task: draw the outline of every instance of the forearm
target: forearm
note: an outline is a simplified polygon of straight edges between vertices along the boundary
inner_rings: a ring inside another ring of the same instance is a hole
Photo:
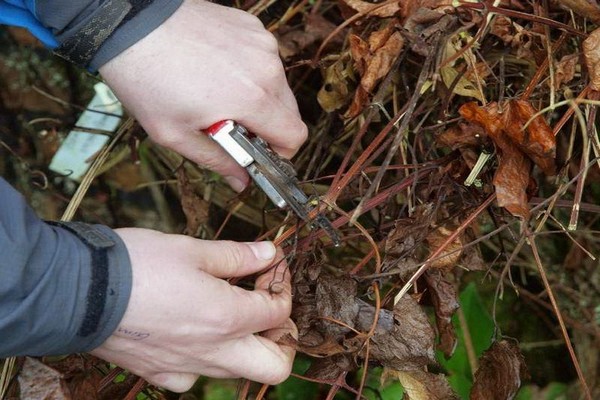
[[[23,198],[0,177],[0,198],[2,202],[0,209],[0,317],[0,356],[61,354],[88,351],[102,344],[117,327],[126,309],[131,289],[131,268],[126,248],[118,236],[109,228],[96,225],[97,233],[114,242],[113,246],[106,250],[106,268],[98,268],[99,264],[92,259],[93,251],[79,237],[64,228],[47,224],[40,220],[25,203]]]

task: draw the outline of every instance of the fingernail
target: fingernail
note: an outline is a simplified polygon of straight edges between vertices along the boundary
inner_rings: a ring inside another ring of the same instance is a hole
[[[224,178],[226,182],[230,185],[233,190],[237,192],[241,192],[246,188],[247,184],[247,182],[245,182],[234,176],[225,176]]]
[[[273,259],[276,253],[276,249],[272,242],[265,241],[267,242],[256,242],[248,243],[251,249],[255,256],[259,259],[265,260],[269,260]]]

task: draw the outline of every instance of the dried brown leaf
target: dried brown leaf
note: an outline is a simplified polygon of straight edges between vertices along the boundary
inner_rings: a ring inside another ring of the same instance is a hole
[[[302,30],[296,29],[292,29],[285,32],[276,32],[279,45],[279,51],[282,58],[287,59],[297,55],[315,43],[326,38],[336,29],[336,25],[326,19],[319,13],[310,13],[305,16],[304,27]],[[329,45],[339,45],[343,38],[342,32],[329,39]]]
[[[525,362],[517,344],[506,340],[503,340],[493,343],[489,349],[484,352],[480,359],[479,367],[476,372],[473,386],[470,395],[470,400],[502,400],[513,399],[520,387],[522,379],[526,378],[527,374]]]
[[[324,83],[317,95],[317,100],[325,112],[332,112],[342,107],[348,103],[350,96],[349,82],[347,81],[352,79],[352,73],[348,67],[340,60],[327,68],[324,72]]]
[[[499,165],[493,181],[496,191],[498,205],[507,209],[513,215],[521,218],[527,220],[530,214],[527,198],[527,188],[529,183],[531,163],[519,149],[509,142],[505,142],[502,148],[502,153]]]
[[[432,268],[447,269],[451,269],[456,266],[462,254],[462,250],[463,244],[460,237],[458,237],[447,245],[440,256],[433,260],[430,264]],[[436,251],[447,239],[453,232],[445,227],[441,226],[428,233],[426,240],[429,244],[430,252]]]
[[[495,102],[482,107],[474,103],[464,104],[459,110],[460,114],[469,121],[481,125],[500,151],[500,162],[494,178],[494,183],[499,205],[505,208],[514,215],[525,219],[529,217],[529,207],[527,203],[527,190],[529,183],[530,160],[534,161],[545,173],[550,175],[555,172],[555,160],[556,145],[554,136],[551,129],[541,116],[532,118],[536,110],[527,102],[519,100],[511,100],[501,107]]]
[[[339,339],[351,330],[348,327],[354,327],[354,322],[359,311],[359,307],[355,300],[357,293],[357,282],[348,276],[335,277],[331,275],[323,274],[317,282],[315,297],[318,315],[321,319],[320,324],[322,331],[325,336],[330,336]]]
[[[586,64],[590,78],[590,85],[592,89],[597,91],[600,90],[600,28],[598,28],[589,34],[589,35],[583,42],[583,51]]]
[[[592,2],[585,0],[558,0],[558,3],[565,8],[571,10],[577,14],[581,16],[590,20],[596,24],[600,24],[600,8],[596,2]]]
[[[385,5],[379,4],[375,4],[360,0],[343,0],[344,3],[356,11],[361,13],[365,13],[370,16],[374,16],[382,18],[386,18],[391,17],[400,11],[399,1],[387,1]]]
[[[405,296],[394,306],[394,326],[391,332],[379,331],[371,339],[370,353],[371,359],[379,361],[383,366],[398,370],[409,370],[418,369],[435,362],[434,343],[435,335],[427,316],[417,302],[411,296]]]
[[[454,328],[451,319],[454,314],[459,307],[455,286],[445,277],[442,271],[430,269],[425,273],[424,277],[433,305],[436,318],[436,324],[440,341],[438,347],[448,359],[453,354],[457,344],[457,340]]]
[[[401,371],[393,371],[385,370],[384,375],[387,379],[393,377],[399,380],[405,391],[405,395],[404,400],[454,400],[459,398],[452,390],[445,376],[441,374],[435,374],[421,370]]]
[[[66,400],[71,400],[72,398],[67,387],[62,378],[62,374],[35,359],[27,357],[19,374],[18,379],[22,399]]]
[[[558,62],[555,69],[554,86],[556,90],[560,89],[563,84],[567,84],[574,78],[578,64],[579,58],[579,54],[570,54],[562,57]]]
[[[505,130],[512,141],[522,151],[547,175],[555,175],[556,140],[552,130],[543,117],[539,115],[534,118],[533,117],[537,112],[529,102],[518,100],[512,100],[507,103],[505,111],[503,115],[506,126]],[[524,129],[525,125],[528,127]]]
[[[361,85],[367,92],[371,92],[377,83],[390,72],[391,67],[402,51],[404,44],[404,40],[400,32],[394,32],[381,47],[374,51],[372,58],[368,61],[365,73],[362,76]]]
[[[179,168],[176,173],[182,209],[186,217],[187,223],[184,233],[191,236],[198,237],[208,222],[209,210],[210,204],[196,193],[193,186],[188,179],[185,168]]]

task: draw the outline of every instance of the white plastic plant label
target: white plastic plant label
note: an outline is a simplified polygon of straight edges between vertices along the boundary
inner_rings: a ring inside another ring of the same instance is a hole
[[[83,131],[76,128],[84,128],[111,133],[115,131],[120,123],[123,112],[122,106],[108,86],[103,83],[99,83],[94,86],[96,94],[78,120],[75,127],[63,142],[54,156],[49,166],[52,171],[67,176],[71,179],[79,181],[89,168],[94,157],[104,146],[109,141],[109,135]]]

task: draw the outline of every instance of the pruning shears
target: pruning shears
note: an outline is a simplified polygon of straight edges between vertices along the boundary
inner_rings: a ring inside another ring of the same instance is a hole
[[[277,207],[282,208],[289,206],[299,218],[323,229],[330,238],[335,246],[339,246],[341,242],[337,232],[329,220],[324,215],[318,214],[312,221],[309,214],[314,208],[313,204],[299,186],[296,170],[290,161],[281,157],[270,148],[266,141],[249,133],[246,128],[232,120],[223,120],[210,126],[204,131],[227,152],[238,164],[247,170],[248,174]]]

